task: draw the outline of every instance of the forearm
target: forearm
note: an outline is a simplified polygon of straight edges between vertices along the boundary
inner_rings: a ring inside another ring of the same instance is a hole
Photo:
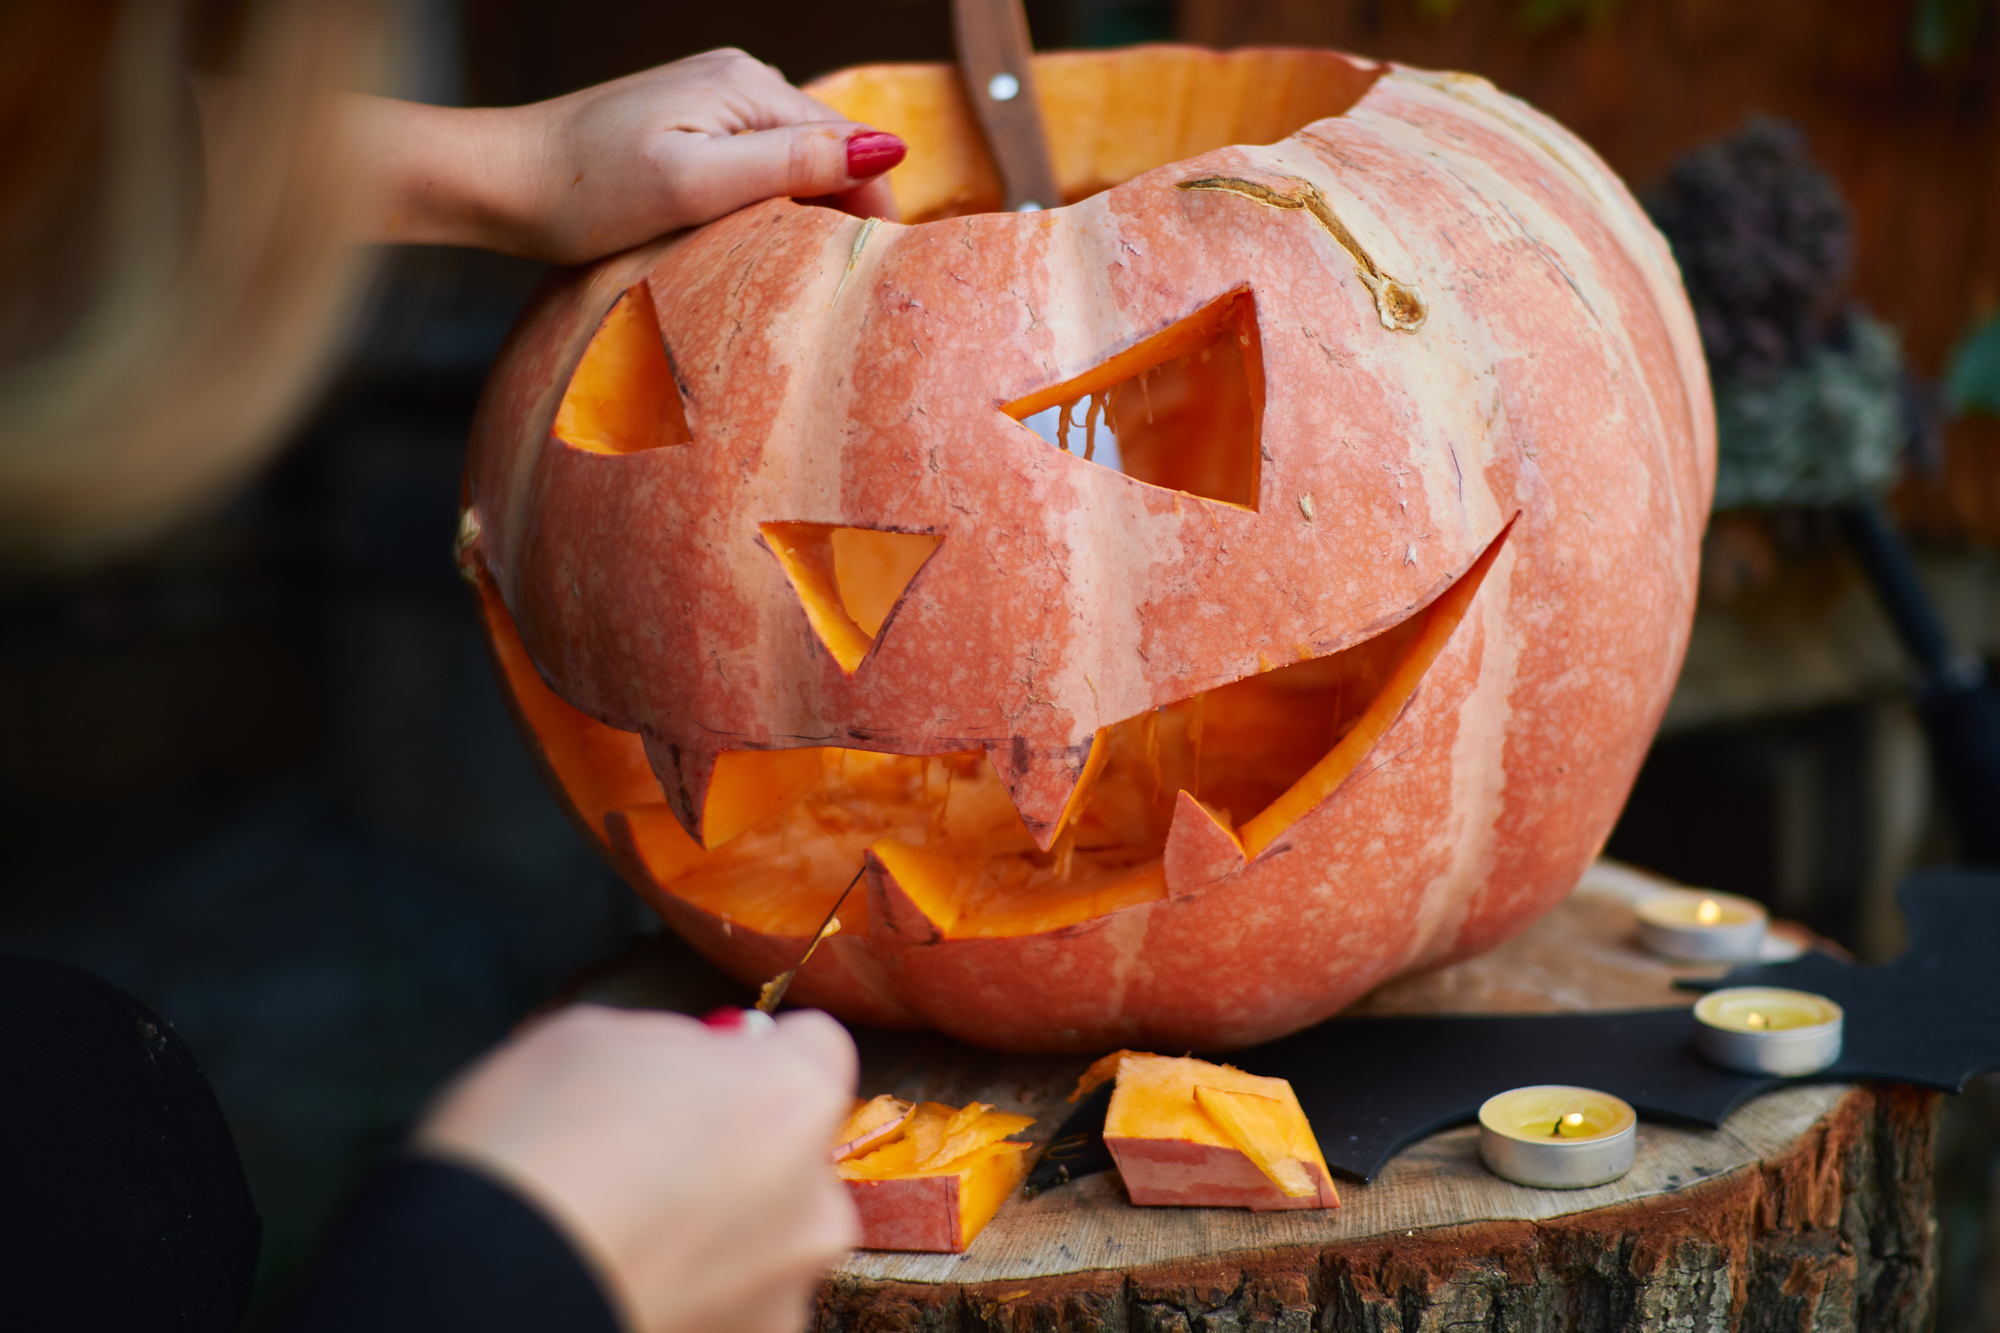
[[[343,111],[366,198],[361,214],[361,242],[468,246],[538,257],[539,242],[533,223],[540,207],[536,192],[535,108],[474,109],[441,107],[359,95],[347,98]]]
[[[347,94],[338,103],[340,168],[353,178],[352,228],[356,242],[470,246],[559,263],[585,262],[774,197],[831,198],[860,216],[896,217],[893,194],[883,176],[904,156],[902,140],[846,119],[789,85],[777,71],[738,51],[717,50],[533,105],[510,108],[452,108]],[[192,79],[212,162],[246,113],[228,80]]]

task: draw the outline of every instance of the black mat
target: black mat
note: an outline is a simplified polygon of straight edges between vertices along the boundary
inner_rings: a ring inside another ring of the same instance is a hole
[[[1686,1008],[1583,1014],[1338,1018],[1268,1045],[1212,1057],[1260,1075],[1288,1078],[1296,1091],[1330,1167],[1345,1177],[1367,1181],[1402,1147],[1434,1131],[1472,1119],[1485,1098],[1512,1087],[1547,1083],[1580,1085],[1614,1093],[1650,1119],[1713,1127],[1748,1098],[1788,1081],[1733,1074],[1704,1062],[1693,1049],[1694,1020]],[[1845,1009],[1844,1051],[1838,1064],[1804,1082],[1894,1081],[1956,1092],[1974,1074],[2000,1067],[2000,873],[1933,870],[1913,876],[1898,890],[1913,941],[1904,956],[1884,968],[1860,968],[1814,952],[1792,962],[1739,968],[1712,986],[1760,984],[1812,991],[1832,998]],[[1105,1102],[1083,1107],[1058,1130],[1070,1161],[1038,1163],[1029,1180],[1040,1188],[1110,1164],[1100,1145]]]

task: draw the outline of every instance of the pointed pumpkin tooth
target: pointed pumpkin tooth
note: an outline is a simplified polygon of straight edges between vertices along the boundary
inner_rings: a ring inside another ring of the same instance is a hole
[[[1183,788],[1178,794],[1164,853],[1164,868],[1169,897],[1179,900],[1243,868],[1247,864],[1245,853],[1235,834]]]
[[[1055,742],[1037,742],[1020,736],[988,747],[988,759],[1003,782],[1022,821],[1041,852],[1049,851],[1061,834],[1070,813],[1071,798],[1083,780],[1093,746],[1093,736],[1087,733],[1080,743],[1072,745]]]
[[[661,737],[645,731],[642,735],[647,760],[661,784],[668,805],[689,835],[699,843],[703,843],[703,818],[720,746],[698,737]]]
[[[869,848],[865,862],[871,919],[877,931],[908,943],[929,944],[941,941],[958,916],[954,903],[957,887],[958,868],[946,858],[893,839],[882,839]]]

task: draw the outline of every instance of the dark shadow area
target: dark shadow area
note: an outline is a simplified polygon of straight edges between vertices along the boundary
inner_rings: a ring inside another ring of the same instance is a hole
[[[1728,723],[1662,736],[1651,749],[1626,808],[1605,849],[1606,854],[1677,880],[1752,898],[1853,950],[1860,948],[1862,902],[1877,851],[1870,806],[1871,710],[1864,705],[1840,705],[1795,715]]]
[[[577,839],[543,788],[500,700],[466,589],[450,561],[466,432],[486,366],[540,268],[478,255],[412,250],[394,258],[351,364],[278,466],[221,514],[109,569],[0,587],[0,947],[65,958],[144,999],[182,1033],[207,1072],[235,1132],[265,1225],[263,1300],[285,1283],[333,1201],[450,1072],[503,1035],[577,968],[652,928],[649,915]]]
[[[741,47],[776,67],[797,84],[853,64],[954,60],[950,0],[863,0],[834,9],[811,0],[768,0],[737,6],[649,5],[623,0],[580,0],[560,5],[544,0],[481,0],[463,5],[468,105],[502,105],[545,98],[700,51],[727,46]],[[1172,0],[1026,0],[1025,11],[1037,48],[1092,47],[1171,39],[1176,33],[1177,4]]]

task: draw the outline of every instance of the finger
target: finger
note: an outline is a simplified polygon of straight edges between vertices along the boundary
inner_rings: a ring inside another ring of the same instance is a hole
[[[846,1092],[851,1091],[858,1075],[858,1055],[852,1038],[844,1027],[826,1013],[816,1010],[797,1010],[779,1016],[773,1039],[785,1044],[814,1065],[830,1083]]]
[[[885,175],[876,178],[843,195],[835,197],[837,206],[855,216],[865,218],[873,217],[898,223],[903,220],[892,189]]]
[[[796,1279],[792,1281],[767,1285],[747,1295],[745,1301],[733,1311],[730,1326],[737,1333],[797,1333],[810,1324],[819,1280],[816,1274],[812,1280]]]
[[[735,49],[707,53],[713,64],[716,93],[733,115],[732,131],[739,132],[778,128],[799,124],[846,120],[839,111],[797,89],[775,68]]]
[[[868,139],[857,152],[863,168],[849,171],[850,140],[877,133],[853,122],[819,122],[721,137],[675,135],[663,154],[674,189],[679,225],[698,225],[762,200],[782,196],[805,198],[846,193],[893,165],[880,149],[900,146],[901,140]]]
[[[608,1045],[625,1053],[627,1058],[664,1049],[672,1053],[679,1049],[678,1044],[702,1029],[697,1019],[670,1011],[629,1009],[584,1001],[573,1003],[543,1021],[540,1030],[548,1033],[548,1040],[562,1042],[561,1050],[585,1057]]]
[[[815,1238],[823,1267],[835,1262],[860,1242],[861,1232],[858,1212],[850,1191],[838,1181],[828,1180],[826,1189],[820,1194],[809,1233]]]
[[[795,1229],[782,1238],[771,1238],[781,1264],[758,1274],[735,1305],[745,1314],[742,1329],[797,1330],[801,1311],[810,1307],[812,1295],[828,1269],[845,1257],[860,1240],[859,1221],[848,1190],[829,1179]]]

